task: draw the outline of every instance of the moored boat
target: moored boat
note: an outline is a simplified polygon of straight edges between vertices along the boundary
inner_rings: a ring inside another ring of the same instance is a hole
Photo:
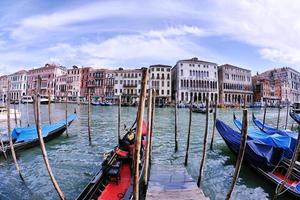
[[[39,145],[39,141],[35,125],[30,126],[22,128],[15,128],[12,132],[12,136],[14,148],[16,152],[19,151],[33,147]],[[76,114],[73,114],[68,116],[67,121],[67,123],[65,119],[55,123],[42,125],[42,134],[45,142],[49,141],[57,137],[63,133],[66,129],[66,127],[71,125],[71,124],[76,118]],[[8,139],[7,141],[3,141],[5,146],[7,146],[7,150],[10,154],[10,148]]]
[[[294,131],[286,130],[278,129],[274,127],[272,127],[272,126],[265,123],[265,124],[260,120],[256,118],[254,114],[252,114],[252,119],[254,124],[262,131],[266,133],[271,135],[272,134],[278,133],[276,134],[278,134],[292,137],[296,139],[297,137],[297,133],[293,132]]]
[[[272,146],[264,143],[260,141],[248,138],[245,151],[244,158],[244,162],[246,163],[260,174],[265,178],[274,184],[279,185],[284,179],[289,165],[284,159],[284,150],[281,148]],[[216,123],[216,127],[218,131],[231,151],[236,155],[238,154],[241,141],[241,134],[235,131],[223,122],[217,119]],[[291,175],[284,186],[283,191],[288,193],[295,198],[300,199],[300,173],[298,169],[294,168]]]
[[[294,112],[290,112],[289,115],[290,113],[291,118],[295,121],[300,125],[300,115],[298,113]]]
[[[0,121],[6,121],[7,119],[7,113],[8,111],[6,107],[4,106],[0,106]],[[14,120],[16,116],[17,119],[20,119],[21,115],[21,112],[17,110],[11,109],[10,110],[10,116],[11,120]]]
[[[21,99],[21,103],[25,104],[26,103],[33,103],[33,98],[30,96],[23,96]]]
[[[135,129],[130,129],[120,141],[120,145],[114,148],[103,161],[101,166],[99,170],[92,179],[87,185],[77,198],[77,200],[90,200],[94,199],[103,200],[117,200],[121,199],[128,200],[132,198],[133,190],[133,157],[135,134]],[[141,155],[140,172],[140,183],[142,182],[141,177],[144,171],[144,153],[146,142],[147,125],[143,122],[142,141]]]
[[[206,108],[205,107],[201,107],[193,106],[192,108],[192,112],[205,114],[206,112]],[[211,108],[209,108],[209,113],[212,113],[213,111],[213,109]]]

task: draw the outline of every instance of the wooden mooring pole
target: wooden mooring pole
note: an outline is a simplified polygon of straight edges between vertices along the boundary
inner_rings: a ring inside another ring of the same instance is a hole
[[[91,102],[90,89],[88,89],[88,130],[89,142],[90,146],[92,144],[91,135]]]
[[[264,128],[266,116],[267,105],[265,101],[264,111],[263,120],[263,130]]]
[[[121,130],[121,95],[119,95],[118,102],[118,137],[117,135],[118,139],[118,145],[120,145]]]
[[[288,120],[289,110],[289,106],[290,105],[286,104],[287,108],[286,110],[286,114],[285,127],[285,131],[287,128]]]
[[[19,98],[18,101],[18,109],[21,114],[21,105],[20,107],[21,103],[21,98]],[[19,123],[19,127],[22,127],[22,122],[21,115],[20,113]]]
[[[39,92],[41,87],[41,79],[39,76],[38,81],[38,89],[34,99],[34,108],[36,116],[35,118],[36,120],[36,128],[40,144],[40,146],[42,153],[43,159],[49,175],[53,185],[55,188],[61,200],[64,200],[65,198],[64,194],[60,188],[55,178],[50,165],[48,158],[42,133],[40,115],[40,96]]]
[[[241,140],[240,147],[239,151],[235,168],[235,171],[233,176],[233,180],[230,186],[230,188],[228,193],[226,196],[226,200],[229,200],[234,189],[236,183],[238,179],[240,171],[242,164],[245,151],[246,147],[247,138],[248,120],[248,113],[246,109],[244,109],[243,112],[242,131],[241,129],[242,135]]]
[[[206,157],[206,146],[208,133],[208,129],[209,113],[209,100],[207,96],[206,99],[206,115],[205,130],[203,144],[202,157],[200,165],[198,181],[197,182],[197,186],[200,187],[200,185],[201,181],[204,168],[204,165]]]
[[[215,101],[215,104],[213,116],[213,127],[211,141],[210,146],[210,150],[213,150],[214,137],[215,133],[216,120],[217,112],[217,101]]]
[[[187,166],[188,160],[189,147],[190,143],[191,126],[192,124],[192,101],[190,102],[189,111],[189,121],[188,130],[187,141],[186,152],[184,165]]]
[[[281,110],[280,106],[280,102],[278,108],[277,124],[277,129],[279,129],[280,115]]]
[[[148,96],[148,104],[147,121],[148,121],[147,128],[147,139],[146,154],[145,159],[144,178],[144,182],[146,186],[148,183],[149,171],[150,159],[149,161],[150,155],[150,143],[151,131],[151,127],[152,115],[151,117],[152,109],[152,91],[153,90],[149,89]]]
[[[16,128],[18,126],[17,117],[17,112],[15,104],[16,104],[15,99],[13,103],[14,112],[14,116],[15,120],[14,119],[15,123]],[[7,111],[10,112],[10,110]]]
[[[65,93],[66,91],[65,98],[66,96],[65,105],[65,118],[66,128],[66,132],[67,138],[69,136],[68,133],[68,90],[66,86],[66,90]]]
[[[11,134],[10,115],[11,114],[10,111],[10,81],[8,81],[8,85],[7,98],[7,111],[8,109],[7,116],[7,131],[9,139],[10,148],[11,152],[16,168],[17,171],[19,175],[22,180],[23,181],[24,181],[23,177],[21,173],[19,165],[17,160],[16,155],[14,148],[13,142]]]
[[[48,116],[49,124],[53,123],[51,121],[51,95],[50,97],[51,93],[50,95],[50,90],[48,90]]]
[[[152,89],[152,99],[151,114],[151,123],[150,138],[150,153],[149,160],[151,164],[152,154],[152,149],[153,133],[154,124],[155,108],[156,94],[155,89]]]
[[[139,101],[138,111],[137,116],[137,122],[136,124],[137,126],[135,138],[134,153],[134,159],[133,178],[133,198],[134,200],[138,200],[139,198],[139,169],[140,157],[141,141],[142,133],[143,119],[145,106],[146,86],[148,75],[148,69],[146,68],[142,68],[142,72],[141,91]]]
[[[290,163],[290,165],[285,175],[284,179],[279,186],[278,189],[276,188],[275,194],[273,198],[274,199],[275,199],[280,195],[282,194],[282,190],[283,190],[286,183],[288,181],[291,174],[295,166],[297,159],[298,161],[298,156],[300,152],[300,131],[298,128],[298,132],[297,145],[293,154],[292,159]]]
[[[178,121],[177,112],[177,103],[178,99],[177,92],[175,92],[175,152],[177,152],[178,148],[178,129],[177,125]]]

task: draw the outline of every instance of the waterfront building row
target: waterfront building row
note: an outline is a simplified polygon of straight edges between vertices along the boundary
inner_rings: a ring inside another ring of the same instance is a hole
[[[149,70],[148,86],[156,90],[157,103],[162,104],[170,103],[177,96],[179,102],[187,103],[191,101],[201,103],[208,97],[211,102],[216,102],[221,105],[228,106],[234,106],[244,104],[250,105],[254,102],[266,102],[271,105],[284,101],[290,103],[300,101],[300,75],[297,71],[287,67],[270,70],[252,77],[250,70],[228,64],[218,66],[216,63],[193,58],[191,59],[179,60],[174,67],[167,65],[150,65]],[[97,69],[90,67],[80,67],[74,66],[68,69],[65,67],[52,64],[46,64],[45,66],[27,71],[22,70],[10,75],[0,77],[0,100],[5,98],[7,94],[7,81],[10,80],[10,95],[13,100],[17,100],[26,95],[33,95],[35,91],[37,78],[40,76],[42,80],[41,91],[41,95],[50,95],[53,100],[64,101],[67,97],[69,101],[86,101],[89,93],[94,100],[116,102],[119,95],[122,95],[122,102],[135,103],[138,99],[140,92],[141,79],[142,73],[141,69],[119,68],[115,70],[102,68],[103,69]]]

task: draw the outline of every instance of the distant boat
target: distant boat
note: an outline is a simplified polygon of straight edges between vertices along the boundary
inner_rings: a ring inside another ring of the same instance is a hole
[[[177,103],[177,108],[186,108],[186,105],[182,102],[178,104]]]
[[[206,113],[206,107],[200,106],[194,106],[193,104],[192,108],[192,112],[204,114]],[[212,113],[213,111],[213,109],[211,108],[209,108],[209,113]]]
[[[96,102],[92,101],[91,104],[92,105],[96,106],[100,106],[102,104],[100,102]]]
[[[0,106],[0,121],[6,121],[7,119],[7,113],[8,111],[6,107],[2,106]],[[21,115],[21,111],[20,113],[17,109],[16,111],[16,115],[15,112],[15,110],[14,109],[10,109],[10,118],[11,120],[15,119],[15,115],[17,119],[20,119]]]
[[[43,104],[48,104],[49,102],[48,96],[41,96],[40,99],[40,103]]]
[[[300,115],[294,112],[290,112],[290,115],[293,120],[295,120],[300,126]]]
[[[114,105],[110,102],[100,102],[100,105],[103,106],[111,106]]]
[[[300,102],[295,102],[292,106],[292,111],[295,113],[300,113]]]
[[[26,103],[33,103],[33,98],[30,96],[23,96],[21,99],[21,103],[25,104]]]
[[[286,173],[289,166],[289,162],[284,159],[284,150],[281,148],[266,144],[260,141],[252,139],[248,139],[246,143],[246,147],[243,161],[250,166],[265,178],[271,182],[278,186],[284,179]],[[218,131],[231,151],[236,155],[238,154],[240,146],[241,140],[241,134],[235,131],[223,122],[217,119],[216,123],[216,127]],[[283,191],[286,191],[290,194],[295,198],[300,198],[300,174],[299,170],[295,167],[289,178],[284,186]]]
[[[35,125],[33,125],[29,127],[20,128],[16,128],[12,131],[12,135],[13,143],[15,151],[19,151],[30,148],[36,146],[40,145]],[[65,119],[55,123],[42,125],[41,130],[42,128],[42,134],[45,142],[49,141],[57,137],[63,133],[66,129],[66,126],[70,126],[72,122],[76,119],[76,114],[70,114],[67,119],[67,124]],[[7,146],[7,150],[10,154],[10,148],[8,138],[7,139],[2,141],[5,143],[3,144]]]

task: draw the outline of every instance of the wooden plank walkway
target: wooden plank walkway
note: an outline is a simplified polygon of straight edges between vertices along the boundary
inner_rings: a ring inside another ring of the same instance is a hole
[[[193,179],[187,172],[184,166],[155,165],[151,166],[150,178],[148,183],[148,187],[146,196],[146,200],[157,200],[161,199],[166,200],[172,200],[176,199],[187,200],[209,200],[209,198],[205,196],[202,190],[198,188],[196,183]]]

